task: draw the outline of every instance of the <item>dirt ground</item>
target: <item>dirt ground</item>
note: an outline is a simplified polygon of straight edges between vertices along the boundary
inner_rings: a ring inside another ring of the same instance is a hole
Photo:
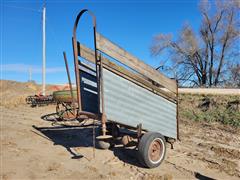
[[[176,142],[173,150],[168,143],[166,158],[159,168],[149,169],[144,168],[138,163],[137,156],[137,151],[130,149],[126,149],[120,146],[115,147],[109,150],[92,149],[92,127],[64,127],[51,122],[42,120],[40,116],[55,112],[55,105],[33,108],[23,104],[12,106],[1,104],[1,130],[1,166],[0,170],[1,179],[205,179],[209,178],[216,179],[240,179],[240,129],[222,125],[217,123],[203,123],[184,120],[180,120],[180,135],[181,141]],[[5,98],[2,93],[1,102]]]

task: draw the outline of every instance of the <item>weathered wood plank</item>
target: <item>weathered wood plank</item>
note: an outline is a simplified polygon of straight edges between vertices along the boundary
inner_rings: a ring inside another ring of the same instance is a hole
[[[153,92],[171,101],[176,103],[176,95],[173,93],[167,92],[152,84],[152,83],[140,76],[135,73],[131,72],[120,66],[112,62],[105,57],[102,57],[103,67],[125,78]],[[80,51],[79,55],[83,58],[90,61],[91,62],[95,63],[95,60],[94,51],[88,48],[81,44],[81,46],[79,43],[79,47]]]
[[[176,81],[166,77],[158,71],[154,69],[150,66],[146,64],[142,61],[129,53],[122,48],[107,39],[98,33],[97,34],[96,38],[97,42],[97,49],[110,56],[124,64],[135,70],[139,73],[151,79],[157,83],[165,87],[171,91],[175,93],[176,93],[176,89],[177,85],[176,86]]]

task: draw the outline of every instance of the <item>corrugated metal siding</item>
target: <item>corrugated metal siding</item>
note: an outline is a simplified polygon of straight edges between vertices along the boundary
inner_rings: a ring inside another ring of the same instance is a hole
[[[103,70],[104,86],[104,92],[105,108],[106,114],[108,119],[124,124],[136,127],[138,123],[142,123],[144,129],[146,129],[149,131],[159,132],[165,136],[175,138],[177,137],[176,111],[176,104],[173,103],[133,83],[105,69]]]

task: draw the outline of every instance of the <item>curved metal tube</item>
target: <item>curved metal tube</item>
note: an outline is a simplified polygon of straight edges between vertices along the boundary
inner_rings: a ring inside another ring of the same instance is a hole
[[[79,20],[81,19],[82,15],[86,12],[88,12],[91,16],[93,20],[94,39],[95,56],[96,68],[97,71],[97,56],[96,39],[96,18],[94,14],[90,11],[86,9],[83,10],[79,12],[81,13],[78,14],[74,24],[73,33],[72,44],[73,42],[73,53],[74,57],[75,73],[76,80],[77,92],[77,98],[78,108],[79,108],[78,112],[82,111],[81,96],[80,78],[79,72],[78,61],[78,50],[76,32]],[[97,75],[97,82],[98,80],[98,73],[96,73]]]
[[[76,31],[78,24],[79,21],[82,15],[86,12],[88,12],[91,16],[93,19],[93,27],[97,28],[96,27],[96,18],[94,14],[90,11],[87,9],[83,9],[82,12],[81,10],[79,14],[78,14],[74,24],[73,32],[73,36],[76,40]]]
[[[94,41],[95,63],[96,67],[97,91],[98,89],[98,117],[101,117],[102,125],[102,130],[103,136],[101,137],[106,137],[106,121],[107,119],[105,114],[104,105],[103,88],[102,71],[103,65],[102,67],[101,56],[100,54],[100,58],[98,61],[96,34],[96,18],[94,14],[90,11],[86,9],[83,9],[78,15],[75,21],[73,31],[73,44],[75,71],[76,80],[77,92],[77,97],[79,110],[78,111],[78,115],[82,113],[81,95],[80,78],[78,64],[78,50],[76,36],[76,32],[78,24],[79,21],[82,15],[86,12],[88,12],[91,16],[93,20]],[[100,107],[101,97],[102,99],[102,104],[101,102],[102,110],[102,115],[100,111]]]

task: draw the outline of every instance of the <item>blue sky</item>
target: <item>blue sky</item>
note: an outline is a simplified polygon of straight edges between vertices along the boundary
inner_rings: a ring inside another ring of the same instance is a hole
[[[159,33],[172,33],[176,38],[184,23],[188,22],[197,30],[200,24],[201,17],[198,8],[199,1],[195,0],[184,0],[134,1],[68,1],[50,1],[46,1],[46,15],[47,19],[46,24],[46,47],[47,68],[46,83],[59,84],[66,83],[67,79],[62,52],[66,51],[70,67],[72,80],[74,77],[73,67],[72,44],[71,39],[73,26],[76,16],[80,10],[86,8],[94,12],[97,18],[97,31],[105,36],[148,64],[154,67],[158,66],[160,59],[166,57],[152,57],[150,53],[150,48],[153,36]],[[28,69],[32,66],[32,79],[41,84],[42,48],[42,24],[41,20],[42,16],[41,12],[44,1],[25,0],[21,1],[1,0],[0,9],[1,21],[0,25],[1,29],[1,79],[6,79],[20,81],[28,81]],[[91,34],[91,19],[86,16],[80,23],[78,31],[79,40],[85,44],[91,47],[92,34]]]

